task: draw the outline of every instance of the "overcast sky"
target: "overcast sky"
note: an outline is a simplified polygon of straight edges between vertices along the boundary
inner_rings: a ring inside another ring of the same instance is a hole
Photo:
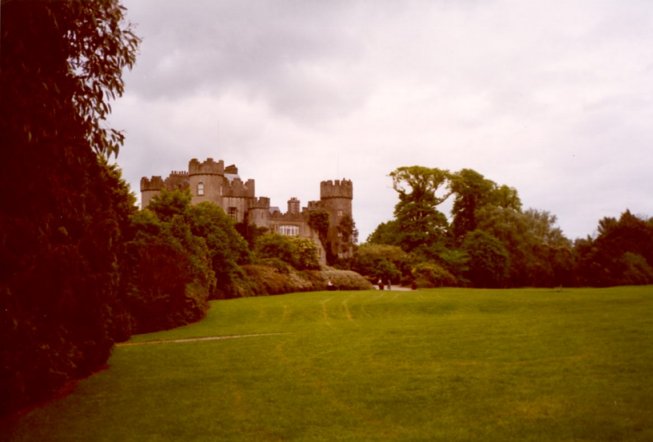
[[[379,223],[391,219],[397,198],[388,175],[396,167],[414,165],[456,170],[470,167],[491,180],[517,188],[524,207],[549,211],[558,217],[558,224],[571,239],[594,233],[599,218],[618,215],[627,208],[639,215],[653,216],[653,4],[650,0],[561,0],[305,1],[205,1],[123,0],[136,31],[143,40],[135,69],[125,74],[126,94],[113,104],[112,126],[126,131],[126,142],[117,160],[127,180],[138,195],[140,176],[167,175],[172,170],[186,170],[189,159],[210,157],[237,165],[242,179],[255,178],[257,195],[271,197],[272,203],[285,209],[288,198],[295,196],[303,202],[318,199],[320,180],[346,178],[354,181],[354,217],[363,242]]]

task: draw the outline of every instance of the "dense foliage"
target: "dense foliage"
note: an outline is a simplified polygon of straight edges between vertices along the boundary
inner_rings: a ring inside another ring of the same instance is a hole
[[[134,202],[114,169],[100,158],[117,153],[123,135],[102,125],[110,109],[106,99],[122,94],[121,69],[133,65],[137,40],[123,20],[123,10],[116,0],[85,2],[69,0],[35,2],[3,0],[1,13],[0,130],[3,139],[0,153],[0,364],[0,415],[49,394],[70,379],[88,374],[106,362],[114,341],[126,333],[129,321],[120,294],[119,260],[124,252],[124,232],[128,225]]]
[[[127,256],[122,264],[125,281],[124,288],[128,310],[132,318],[133,333],[141,333],[165,329],[195,321],[203,317],[207,310],[209,293],[215,284],[215,279],[210,263],[206,243],[200,238],[193,235],[183,216],[176,215],[167,220],[160,219],[152,211],[141,211],[132,217],[132,228],[133,236],[127,244]]]
[[[318,249],[313,241],[307,238],[285,236],[273,233],[269,233],[259,237],[255,245],[255,251],[257,256],[261,259],[273,258],[280,259],[298,270],[319,269]]]
[[[456,172],[418,166],[398,168],[390,174],[398,197],[393,219],[379,225],[368,239],[368,243],[359,247],[353,262],[354,267],[371,279],[394,277],[401,272],[403,282],[423,286],[459,285],[480,287],[645,284],[653,282],[653,219],[639,218],[627,211],[618,219],[606,218],[600,220],[596,237],[589,237],[572,243],[555,224],[557,218],[548,212],[531,209],[524,210],[516,190],[505,185],[498,185],[474,170],[466,169]],[[372,266],[369,247],[373,246],[399,247],[407,254],[410,271],[399,271],[390,265],[396,252],[388,248],[378,253]],[[439,207],[450,197],[454,197],[449,216],[445,216]]]

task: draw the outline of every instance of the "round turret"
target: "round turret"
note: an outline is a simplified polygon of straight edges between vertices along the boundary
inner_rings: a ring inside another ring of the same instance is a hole
[[[249,209],[247,213],[247,223],[259,227],[269,228],[270,214],[270,198],[266,197],[261,197],[259,198],[250,199],[250,204]]]
[[[204,201],[210,201],[222,206],[223,187],[225,179],[224,176],[224,163],[222,160],[215,162],[211,157],[201,163],[197,159],[193,158],[189,163],[188,172],[190,190],[192,197],[191,204],[197,204]]]
[[[149,204],[152,198],[159,194],[164,187],[164,182],[161,176],[152,176],[150,180],[146,177],[142,177],[140,182],[141,198],[141,207],[142,209],[146,208]]]

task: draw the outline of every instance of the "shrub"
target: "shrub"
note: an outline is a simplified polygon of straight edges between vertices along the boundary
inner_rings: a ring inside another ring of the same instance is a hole
[[[409,255],[397,246],[377,244],[363,244],[356,249],[352,263],[352,269],[368,277],[372,280],[379,278],[396,281],[409,274],[410,270],[408,263],[409,261]]]
[[[344,290],[363,290],[372,288],[371,284],[366,279],[356,272],[345,270],[328,269],[322,270],[310,270],[298,271],[294,269],[281,269],[268,265],[255,264],[243,266],[246,277],[239,282],[239,296],[250,296],[271,295],[294,292],[327,290],[328,281],[332,282],[336,288]]]
[[[277,258],[289,264],[298,270],[311,269],[319,269],[318,249],[314,242],[308,238],[292,237],[272,233],[268,233],[257,238],[255,248],[256,254],[259,259]]]
[[[174,215],[169,223],[163,222],[147,209],[136,214],[133,218],[134,237],[127,245],[127,256],[129,260],[125,266],[124,274],[126,278],[127,308],[133,319],[134,332],[147,332],[165,329],[189,323],[201,319],[208,309],[208,294],[215,281],[210,264],[208,251],[204,240],[192,235],[188,226],[181,215]]]
[[[372,288],[372,284],[360,274],[354,271],[348,270],[341,270],[329,268],[319,272],[322,278],[323,285],[315,289],[326,290],[328,281],[330,281],[335,285],[337,289],[344,290],[366,290]]]
[[[433,262],[422,262],[415,266],[412,271],[415,286],[422,288],[431,287],[453,286],[457,285],[457,280],[450,272],[443,267]]]

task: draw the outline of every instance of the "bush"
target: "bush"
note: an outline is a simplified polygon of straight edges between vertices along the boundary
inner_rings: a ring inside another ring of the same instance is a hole
[[[308,238],[292,237],[272,233],[268,233],[257,238],[255,248],[256,254],[259,259],[265,259],[274,258],[279,259],[289,264],[298,270],[315,269],[319,269],[318,249],[314,242]]]
[[[339,270],[330,268],[319,272],[322,278],[323,285],[315,289],[323,290],[327,289],[327,284],[330,280],[338,290],[367,290],[373,288],[372,284],[360,274],[354,271],[348,270]]]
[[[141,333],[170,328],[192,322],[201,319],[208,309],[208,294],[215,282],[214,275],[210,265],[208,250],[203,239],[193,236],[182,215],[174,215],[169,222],[163,222],[147,209],[136,214],[133,218],[134,237],[127,245],[128,254],[124,274],[126,278],[127,308],[133,319],[134,332]]]
[[[385,281],[390,280],[397,281],[410,274],[409,261],[409,255],[400,248],[396,246],[379,244],[363,244],[356,249],[352,263],[352,269],[359,273],[369,277],[372,281],[381,278]]]
[[[352,271],[331,269],[298,271],[291,268],[280,269],[269,265],[243,265],[246,277],[240,281],[238,292],[240,296],[250,296],[271,295],[295,292],[327,290],[328,281],[331,281],[336,288],[344,290],[363,290],[372,288],[371,284],[359,274]]]
[[[443,267],[435,263],[429,262],[424,262],[416,265],[412,271],[415,286],[421,288],[427,288],[449,286],[453,286],[457,285],[457,280],[450,272]]]

